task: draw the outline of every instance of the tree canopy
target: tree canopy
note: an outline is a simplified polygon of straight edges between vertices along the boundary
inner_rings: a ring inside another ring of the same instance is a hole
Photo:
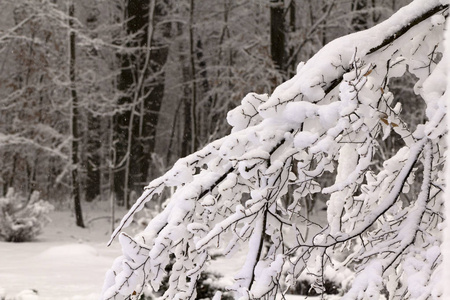
[[[448,55],[443,48],[443,38],[449,2],[436,0],[415,0],[379,25],[332,41],[306,62],[298,65],[296,75],[276,88],[271,95],[250,93],[242,101],[241,105],[229,112],[227,120],[233,128],[230,134],[179,160],[167,173],[151,182],[115,231],[111,239],[118,236],[124,254],[115,261],[105,280],[102,299],[129,299],[141,294],[147,285],[156,290],[160,287],[170,260],[174,261],[169,277],[169,286],[162,297],[166,299],[195,299],[197,281],[208,264],[214,264],[210,254],[218,249],[231,259],[238,249],[246,253],[246,259],[230,288],[236,299],[274,299],[306,272],[316,277],[314,286],[319,292],[324,290],[324,275],[328,267],[338,271],[350,269],[356,273],[341,299],[377,299],[382,293],[392,299],[437,299],[443,295],[440,283],[442,257],[440,247],[442,241],[444,173],[447,128],[445,123],[447,92]],[[175,191],[167,202],[162,212],[152,219],[146,229],[134,238],[120,231],[132,222],[133,215],[164,190],[175,187]],[[407,73],[417,78],[413,90],[423,101],[423,117],[418,124],[408,124],[402,111],[408,109],[410,99],[395,94],[390,84]],[[315,223],[302,215],[306,202],[326,199],[326,227]],[[387,137],[396,137],[396,142],[387,145]]]

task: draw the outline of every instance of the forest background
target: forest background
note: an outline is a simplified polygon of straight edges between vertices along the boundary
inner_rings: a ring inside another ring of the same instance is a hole
[[[4,197],[11,187],[29,199],[34,191],[39,191],[42,198],[57,204],[69,204],[75,209],[77,226],[84,227],[81,202],[114,199],[118,205],[129,207],[151,179],[159,176],[180,157],[186,156],[210,142],[229,133],[230,129],[226,122],[226,113],[236,106],[248,92],[268,93],[295,73],[298,62],[307,60],[327,43],[335,38],[370,27],[388,18],[391,14],[411,1],[403,0],[216,0],[151,0],[147,1],[129,0],[2,0],[0,4],[0,192]],[[403,114],[411,126],[424,119],[421,101],[412,93],[413,82],[405,76],[390,86],[402,98],[410,99],[411,106],[405,106]],[[389,136],[385,151],[395,151],[395,137]]]

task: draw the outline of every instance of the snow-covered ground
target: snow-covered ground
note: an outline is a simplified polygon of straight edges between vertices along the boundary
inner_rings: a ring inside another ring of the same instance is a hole
[[[117,242],[107,248],[106,244],[110,236],[110,227],[108,219],[100,219],[92,221],[87,229],[76,228],[73,214],[68,209],[64,211],[56,211],[51,213],[52,223],[45,227],[42,235],[38,236],[36,241],[24,243],[12,243],[0,242],[0,288],[3,288],[8,296],[15,295],[24,290],[34,289],[39,293],[39,299],[98,299],[102,286],[105,273],[115,258],[121,254],[120,247]],[[94,218],[109,215],[107,205],[101,206],[97,205],[85,204],[84,209],[86,222]],[[123,215],[123,211],[119,215]]]
[[[110,236],[111,226],[108,219],[98,217],[107,217],[109,214],[107,203],[102,204],[84,204],[85,221],[90,225],[86,229],[76,228],[74,217],[70,210],[55,211],[50,214],[52,221],[35,241],[24,243],[12,243],[0,242],[0,300],[4,292],[7,299],[22,300],[46,299],[51,300],[84,300],[99,299],[105,273],[111,266],[114,259],[121,254],[120,245],[116,241],[108,248],[106,244]],[[232,264],[227,260],[223,260],[223,267],[217,266],[222,273],[234,273],[240,264]],[[288,300],[302,300],[306,297],[296,296],[288,296]],[[120,218],[126,211],[119,211],[116,215]],[[305,299],[311,300],[320,299],[315,297],[309,297]],[[37,297],[32,290],[38,291]],[[133,225],[128,231],[132,233]]]

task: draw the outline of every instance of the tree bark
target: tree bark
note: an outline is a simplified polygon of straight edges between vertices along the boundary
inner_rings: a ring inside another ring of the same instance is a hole
[[[276,66],[280,70],[284,70],[285,50],[285,39],[284,16],[284,0],[271,0],[270,3],[271,4],[270,11],[270,33],[271,53],[272,59]]]
[[[76,225],[83,228],[85,227],[82,212],[80,194],[80,189],[78,167],[79,157],[79,138],[80,138],[78,130],[79,108],[78,98],[75,84],[76,78],[75,71],[76,55],[75,32],[73,29],[74,22],[73,21],[75,10],[75,5],[71,2],[69,6],[69,26],[70,30],[69,37],[69,67],[70,89],[72,104],[71,124],[72,138],[72,194],[74,201],[74,206],[76,221]]]

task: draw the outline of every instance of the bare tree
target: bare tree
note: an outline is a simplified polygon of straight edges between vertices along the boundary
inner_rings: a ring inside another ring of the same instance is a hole
[[[82,213],[80,192],[79,165],[79,140],[80,138],[78,126],[79,114],[79,108],[78,97],[75,84],[76,80],[76,45],[75,40],[76,36],[74,31],[70,29],[69,36],[69,77],[70,83],[71,105],[71,122],[72,144],[71,148],[72,152],[71,156],[72,160],[72,168],[71,172],[72,178],[72,197],[73,195],[76,223],[80,227],[85,227]],[[73,20],[75,12],[75,6],[73,2],[70,2],[68,15],[69,19],[69,28],[73,28],[74,22]]]

